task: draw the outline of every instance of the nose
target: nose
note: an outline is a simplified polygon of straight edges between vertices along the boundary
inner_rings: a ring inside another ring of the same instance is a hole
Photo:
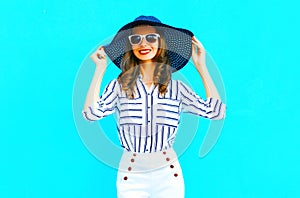
[[[140,44],[140,45],[145,46],[147,45],[147,40],[146,42],[145,38],[142,38],[142,40]]]

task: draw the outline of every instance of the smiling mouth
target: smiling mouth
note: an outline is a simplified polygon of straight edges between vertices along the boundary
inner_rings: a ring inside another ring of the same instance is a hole
[[[146,55],[152,51],[149,49],[142,49],[144,50],[139,50],[139,53],[142,55]]]

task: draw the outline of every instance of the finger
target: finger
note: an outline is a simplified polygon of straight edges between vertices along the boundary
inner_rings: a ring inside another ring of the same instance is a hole
[[[97,48],[96,52],[105,54],[104,48],[102,47],[98,49]]]
[[[99,53],[100,53],[104,56],[106,56],[106,54],[103,47],[97,51],[99,51]]]
[[[196,49],[198,48],[198,44],[194,41],[192,41],[192,46],[195,50]]]
[[[199,40],[194,36],[192,37],[194,41],[199,42]]]
[[[106,59],[104,58],[106,57],[101,54],[97,54],[97,58],[100,59]]]
[[[99,52],[98,51],[98,50],[94,52],[90,57],[91,59],[96,60],[101,59],[101,56]]]
[[[195,49],[196,54],[198,55],[202,54],[200,53],[203,52],[203,48],[202,50],[201,47],[197,42],[193,41],[192,42]]]
[[[193,50],[197,53],[198,46],[197,45],[193,40],[192,42],[192,46]]]
[[[193,35],[192,40],[193,40],[198,44],[196,45],[201,46],[199,47],[204,49],[204,47],[202,43],[194,36]]]
[[[98,52],[96,51],[90,56],[96,58],[98,56]]]
[[[198,44],[199,44],[199,42],[195,36],[193,36],[192,38],[192,42],[193,41]]]
[[[191,40],[193,41],[191,42],[199,48],[201,48],[201,45],[196,41]]]
[[[193,38],[201,47],[202,48],[204,49],[204,47],[202,43],[194,36]]]

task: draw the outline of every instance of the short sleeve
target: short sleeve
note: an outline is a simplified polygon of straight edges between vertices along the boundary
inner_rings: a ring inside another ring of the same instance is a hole
[[[109,82],[105,87],[103,93],[100,97],[98,101],[93,104],[94,105],[89,106],[87,110],[82,112],[84,118],[89,121],[94,121],[102,119],[102,118],[114,113],[115,111],[118,95],[118,84],[117,79],[114,79]]]
[[[225,116],[226,105],[219,99],[210,97],[205,100],[203,99],[199,96],[188,86],[182,82],[183,81],[178,80],[178,89],[181,102],[182,102],[181,109],[182,112],[190,113],[203,117],[210,119],[216,120],[223,119]]]

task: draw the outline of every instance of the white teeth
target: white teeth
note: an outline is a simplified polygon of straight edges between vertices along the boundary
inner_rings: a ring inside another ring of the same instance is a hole
[[[140,54],[144,55],[148,54],[151,50],[149,49],[146,49],[138,51],[140,52]]]

